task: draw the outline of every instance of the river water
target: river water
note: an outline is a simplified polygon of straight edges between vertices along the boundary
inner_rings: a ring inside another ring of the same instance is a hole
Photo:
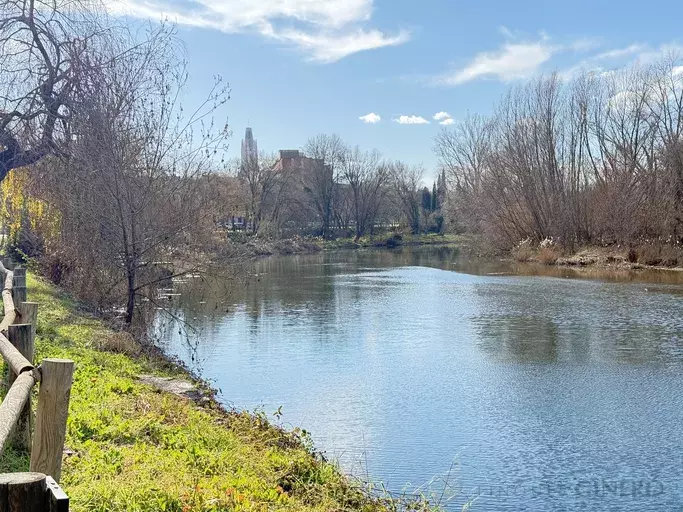
[[[157,321],[163,348],[188,362],[220,389],[225,404],[264,411],[270,416],[281,407],[280,423],[310,431],[317,446],[356,477],[382,483],[390,492],[424,492],[454,511],[469,503],[472,511],[683,510],[683,275],[676,273],[597,273],[587,280],[575,271],[466,260],[449,248],[407,248],[400,251],[360,251],[261,259],[244,285],[197,279],[178,285],[167,300],[178,315],[199,330],[190,336],[174,321]]]

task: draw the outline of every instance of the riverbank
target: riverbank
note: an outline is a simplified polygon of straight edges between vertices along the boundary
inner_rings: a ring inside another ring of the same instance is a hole
[[[519,262],[528,262],[560,267],[603,269],[607,269],[619,271],[646,270],[658,270],[679,271],[683,270],[683,249],[676,246],[660,244],[649,244],[632,247],[616,246],[601,247],[597,246],[584,247],[574,252],[567,252],[556,246],[552,245],[541,246],[533,248],[526,244],[519,244],[512,252],[512,258]]]
[[[390,249],[407,246],[438,245],[458,245],[467,246],[471,245],[471,238],[465,235],[447,234],[435,234],[435,233],[415,235],[411,234],[393,233],[385,233],[385,234],[370,236],[364,236],[357,240],[353,238],[343,238],[332,240],[318,240],[321,250],[330,251],[344,249],[379,248],[386,248]]]
[[[71,499],[71,509],[75,511],[150,511],[288,510],[303,511],[344,510],[380,511],[389,509],[390,503],[372,497],[314,450],[306,433],[298,429],[288,432],[272,425],[266,415],[224,410],[214,399],[212,391],[192,378],[185,370],[157,354],[144,351],[128,334],[112,331],[97,319],[79,310],[78,305],[58,288],[32,275],[28,275],[29,299],[40,303],[36,342],[36,360],[51,357],[69,358],[76,362],[61,483]],[[0,460],[0,472],[28,470],[28,455],[8,450]],[[162,391],[159,383],[170,382],[190,384],[194,391],[188,396]]]
[[[443,234],[423,234],[419,235],[388,233],[364,236],[357,240],[353,237],[330,240],[326,240],[320,237],[297,237],[274,240],[247,236],[241,233],[228,237],[227,246],[223,252],[233,258],[255,257],[279,255],[304,254],[310,254],[322,251],[347,250],[369,248],[386,248],[391,249],[406,246],[435,245],[457,245],[465,247],[472,246],[473,237],[465,235]]]

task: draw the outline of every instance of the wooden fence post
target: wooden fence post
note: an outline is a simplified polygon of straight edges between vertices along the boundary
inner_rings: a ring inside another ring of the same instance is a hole
[[[29,323],[23,324],[15,324],[8,326],[8,339],[29,362],[33,363],[34,355],[34,331],[33,326]],[[31,448],[31,433],[32,419],[31,403],[30,396],[22,411],[18,421],[14,429],[10,443],[17,448],[28,452]],[[9,373],[8,383],[10,387],[17,377],[11,369]]]
[[[22,267],[17,267],[13,272],[13,280],[12,295],[15,307],[22,302],[26,302],[27,300],[26,273],[26,269]]]
[[[12,258],[6,256],[2,258],[2,262],[4,266],[7,270],[12,270],[13,266],[13,262]]]
[[[21,302],[16,306],[17,308],[18,315],[14,322],[18,323],[27,324],[32,324],[33,335],[35,340],[35,335],[37,327],[38,303],[34,302]]]
[[[37,471],[53,477],[58,483],[60,478],[68,412],[70,392],[72,384],[74,365],[73,361],[62,359],[44,359],[40,367],[42,377],[39,390],[35,432],[32,449],[30,464],[31,471]]]
[[[30,473],[12,473],[0,474],[0,512],[45,512],[47,503],[47,490],[46,475],[39,473],[32,472]]]
[[[13,271],[13,277],[14,285],[26,286],[26,268],[22,266],[17,266]]]

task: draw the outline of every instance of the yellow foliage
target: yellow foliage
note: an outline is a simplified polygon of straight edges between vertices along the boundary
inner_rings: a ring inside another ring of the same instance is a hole
[[[52,208],[44,201],[30,194],[29,179],[29,171],[24,168],[12,170],[0,184],[0,219],[10,242],[16,241],[23,225],[26,221],[31,229],[40,233],[46,240],[58,235],[60,214]]]

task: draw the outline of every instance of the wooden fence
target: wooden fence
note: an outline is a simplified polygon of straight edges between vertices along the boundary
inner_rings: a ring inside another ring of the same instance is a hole
[[[58,485],[60,475],[74,362],[62,359],[44,359],[39,366],[33,366],[34,350],[38,303],[27,302],[26,270],[20,267],[10,270],[12,266],[6,259],[0,266],[0,279],[4,280],[2,295],[5,316],[0,322],[0,353],[5,361],[7,384],[7,392],[0,406],[0,456],[8,445],[19,451],[30,452],[30,472],[0,474],[0,512],[57,512],[68,511],[68,498]],[[32,388],[39,383],[37,410],[34,419],[31,404]]]

